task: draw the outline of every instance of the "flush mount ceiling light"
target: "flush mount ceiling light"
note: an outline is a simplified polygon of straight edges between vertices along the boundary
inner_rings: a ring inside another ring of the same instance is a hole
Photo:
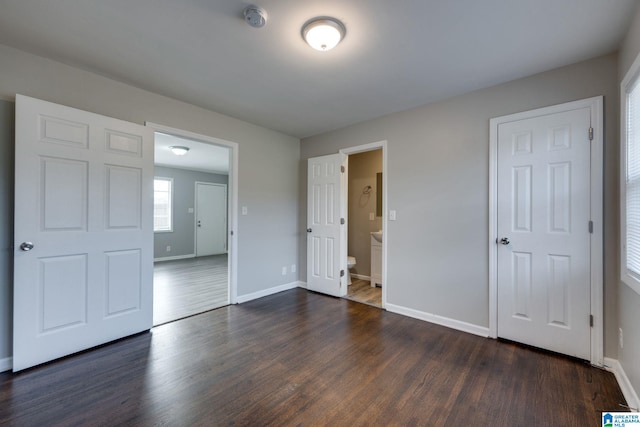
[[[303,25],[302,30],[302,38],[313,48],[320,51],[327,51],[333,48],[344,38],[346,31],[345,26],[337,19],[329,17],[320,17],[316,18],[313,18]]]
[[[176,155],[180,156],[184,155],[189,151],[189,147],[183,146],[171,146],[168,148],[170,148],[174,155]]]

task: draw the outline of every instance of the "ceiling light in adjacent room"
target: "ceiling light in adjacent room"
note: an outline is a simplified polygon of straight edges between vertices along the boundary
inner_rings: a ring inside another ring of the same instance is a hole
[[[189,147],[183,146],[171,146],[169,147],[173,153],[174,154],[180,156],[184,155],[189,151]]]
[[[308,21],[302,28],[302,38],[313,48],[320,51],[327,51],[335,47],[344,37],[346,32],[346,28],[341,22],[334,18],[326,17],[319,17]]]

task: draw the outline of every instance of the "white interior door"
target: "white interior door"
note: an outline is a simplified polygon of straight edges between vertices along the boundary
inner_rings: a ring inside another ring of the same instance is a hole
[[[498,126],[497,157],[497,175],[498,287],[498,336],[565,354],[589,360],[591,347],[590,324],[591,303],[590,260],[590,138],[591,112],[589,108],[577,109],[503,123]]]
[[[227,208],[227,186],[223,184],[202,183],[198,182],[196,185],[196,256],[205,256],[226,253]]]
[[[345,296],[347,290],[345,273],[347,256],[343,237],[344,219],[346,215],[342,195],[344,188],[344,169],[346,156],[342,153],[308,159],[308,164],[307,247],[307,288],[311,290],[335,296]]]
[[[15,212],[13,370],[16,371],[152,328],[153,227],[152,220],[153,198],[153,132],[142,126],[19,95],[16,100]]]

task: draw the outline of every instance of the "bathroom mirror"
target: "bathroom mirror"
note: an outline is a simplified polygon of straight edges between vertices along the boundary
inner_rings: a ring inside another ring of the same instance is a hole
[[[382,172],[376,174],[376,216],[381,218],[382,214],[382,199],[383,195],[382,190],[383,189],[382,182]]]

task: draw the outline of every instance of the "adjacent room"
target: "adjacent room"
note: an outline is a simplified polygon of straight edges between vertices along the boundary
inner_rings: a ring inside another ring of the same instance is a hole
[[[156,132],[154,140],[154,299],[153,324],[158,325],[197,314],[229,304],[229,282],[227,229],[230,152],[228,148]]]
[[[604,425],[640,408],[640,121],[640,5],[634,0],[423,1],[410,4],[365,0],[209,1],[0,0],[0,425]]]

